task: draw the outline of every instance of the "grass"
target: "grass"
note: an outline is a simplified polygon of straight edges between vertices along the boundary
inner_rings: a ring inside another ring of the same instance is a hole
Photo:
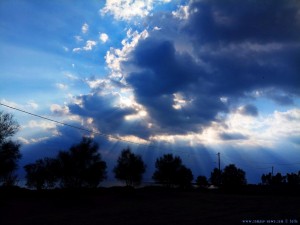
[[[262,191],[257,189],[230,193],[219,190],[194,190],[186,191],[156,187],[148,187],[139,189],[121,188],[101,188],[94,190],[54,190],[37,192],[23,189],[9,190],[1,190],[0,224],[5,225],[96,225],[142,225],[169,224],[173,225],[220,224],[247,224],[242,220],[261,220],[255,222],[281,222],[281,220],[286,224],[291,224],[291,222],[300,223],[300,195],[298,191],[286,192],[288,191],[270,192],[267,190]]]

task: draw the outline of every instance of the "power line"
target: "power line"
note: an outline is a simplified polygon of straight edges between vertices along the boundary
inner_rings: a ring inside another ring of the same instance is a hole
[[[95,131],[88,129],[76,126],[66,123],[52,119],[42,116],[14,107],[1,103],[0,104],[1,105],[11,109],[33,116],[46,120],[62,125],[66,126],[83,131],[103,136],[108,139],[111,138],[116,140],[133,144],[140,145],[146,145],[149,147],[153,147],[153,146],[142,143],[138,143],[133,141],[126,140],[121,138],[106,134],[101,132]]]
[[[102,136],[108,139],[114,139],[119,141],[137,145],[143,145],[152,148],[157,147],[155,148],[160,148],[158,147],[153,145],[126,140],[122,138],[117,137],[107,134],[101,132],[95,131],[81,127],[76,126],[66,123],[52,119],[36,114],[27,111],[11,106],[5,104],[0,102],[0,105],[32,116],[36,117],[53,122],[61,125],[66,126],[86,132]],[[270,168],[274,165],[281,166],[286,166],[299,165],[300,163],[300,162],[290,163],[278,163],[272,162],[274,163],[268,163],[253,161],[250,160],[250,162],[258,164],[261,164],[270,165],[269,167],[261,168],[255,168],[258,169],[263,169]],[[190,153],[182,151],[178,151],[174,150],[172,151],[190,155]],[[220,153],[218,153],[218,166],[220,170]],[[225,161],[231,161],[229,158],[223,155],[223,159],[224,161],[224,157],[228,159],[228,160],[225,159]]]

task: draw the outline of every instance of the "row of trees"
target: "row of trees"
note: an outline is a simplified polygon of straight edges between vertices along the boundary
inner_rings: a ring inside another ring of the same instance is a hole
[[[60,151],[55,158],[43,158],[25,166],[27,186],[38,189],[60,187],[68,188],[97,187],[106,177],[107,164],[101,158],[98,148],[98,144],[93,142],[93,140],[88,138],[83,138],[79,144],[73,146],[67,151]],[[20,150],[20,145],[10,138],[18,131],[19,127],[18,123],[14,120],[12,114],[0,112],[0,184],[7,186],[14,185],[17,178],[15,171],[18,166],[18,161],[21,157]],[[194,178],[191,170],[184,165],[180,157],[170,154],[166,154],[156,160],[155,165],[156,169],[152,177],[154,181],[168,187],[172,187],[177,186],[183,188],[190,187]],[[146,170],[146,166],[141,157],[133,153],[128,147],[122,151],[113,170],[116,179],[120,180],[125,182],[127,186],[139,186],[142,180],[142,177]],[[209,183],[216,186],[233,187],[237,187],[247,184],[245,171],[232,164],[225,167],[223,171],[216,168],[212,171],[209,181],[205,176],[198,176],[195,183],[199,186],[208,186]],[[286,183],[294,185],[300,185],[300,170],[298,174],[291,173],[283,176],[279,173],[274,176],[271,173],[262,175],[262,184],[271,185]]]
[[[36,162],[25,166],[26,173],[27,186],[33,188],[39,189],[46,188],[52,188],[58,186],[65,188],[97,187],[102,180],[106,178],[106,171],[107,167],[105,162],[101,160],[101,155],[97,152],[98,145],[88,138],[83,138],[79,144],[73,146],[67,151],[60,151],[55,158],[46,158],[37,160]],[[154,181],[167,187],[174,187],[187,188],[191,186],[194,178],[191,170],[184,165],[180,157],[168,153],[157,159],[155,165],[156,169],[152,177]],[[141,157],[135,154],[128,148],[123,150],[118,158],[117,163],[113,170],[116,179],[125,182],[127,186],[137,186],[141,183],[143,174],[146,170],[146,166]],[[218,185],[222,185],[226,187],[238,187],[246,184],[245,172],[232,164],[220,172],[217,168],[212,172],[210,180],[212,184]],[[199,176],[196,181],[199,186],[207,186],[208,182],[206,176]]]
[[[287,173],[285,176],[280,173],[275,174],[277,175],[275,175],[270,174],[272,173],[264,174],[261,176],[261,180],[263,185],[284,185],[286,184],[294,186],[296,185],[300,185],[300,172],[299,170],[298,174],[294,173]]]
[[[73,146],[67,151],[60,151],[55,158],[45,158],[37,160],[36,162],[25,166],[27,186],[31,188],[41,189],[46,188],[60,187],[67,188],[80,188],[84,187],[89,188],[97,187],[106,177],[106,163],[102,161],[101,156],[98,152],[98,145],[88,138],[83,138],[79,144]],[[179,186],[184,188],[190,186],[193,179],[193,175],[190,169],[184,166],[180,157],[167,154],[156,160],[156,170],[153,175],[153,179],[158,183],[160,183],[168,187],[175,186]],[[116,180],[124,181],[127,186],[137,186],[141,183],[143,174],[146,170],[146,166],[141,157],[141,156],[135,154],[128,148],[123,150],[118,158],[117,163],[113,170]]]

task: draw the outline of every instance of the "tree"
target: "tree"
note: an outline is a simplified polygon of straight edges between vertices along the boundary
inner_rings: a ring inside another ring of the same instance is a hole
[[[277,173],[276,175],[272,177],[272,185],[280,185],[284,183],[285,183],[285,181],[286,177],[284,175],[283,177],[281,173]]]
[[[129,148],[122,150],[121,154],[118,159],[117,164],[114,168],[113,170],[115,174],[115,178],[122,181],[125,181],[127,186],[135,186],[140,185],[142,179],[142,175],[145,171],[146,170],[146,166],[143,161],[141,157],[141,156],[133,154]]]
[[[161,157],[157,159],[155,164],[156,170],[154,173],[152,178],[157,182],[162,184],[168,187],[171,187],[175,185],[178,185],[182,187],[185,187],[190,184],[193,179],[193,176],[191,170],[182,165],[182,161],[180,157],[179,156],[175,156],[175,157],[171,154],[166,154]]]
[[[191,182],[192,182],[194,178],[191,170],[185,166],[183,165],[182,164],[177,173],[178,173],[177,175],[175,184],[179,185],[179,187],[184,189],[192,187],[191,186]]]
[[[7,139],[15,134],[19,129],[19,124],[14,120],[13,115],[9,113],[5,113],[2,111],[0,111],[0,143],[4,143]]]
[[[213,168],[215,169],[211,172],[210,181],[211,184],[216,186],[220,186],[222,177],[222,171],[221,171],[217,168]]]
[[[293,174],[287,174],[287,176],[284,176],[280,173],[278,173],[274,176],[273,177],[271,173],[267,173],[269,174],[263,174],[261,177],[262,184],[269,185],[281,185],[287,182],[289,184],[290,184],[296,181],[296,180],[293,179],[297,177],[297,175],[292,173]]]
[[[35,188],[38,190],[45,188],[52,188],[56,185],[58,178],[57,173],[58,175],[58,162],[56,159],[48,158],[43,158],[45,159],[40,159],[38,160],[34,163],[26,165],[24,168],[26,172],[26,181],[27,179],[26,185],[31,188]]]
[[[234,164],[230,164],[224,168],[224,172],[222,174],[222,185],[225,187],[229,187],[233,188],[235,187],[239,187],[246,184],[247,183],[245,175],[245,172],[241,169],[237,168]]]
[[[298,174],[294,173],[289,174],[289,172],[286,177],[287,177],[287,181],[288,185],[294,186],[299,185],[300,185],[300,172],[299,170]]]
[[[209,184],[208,183],[206,176],[198,176],[196,180],[196,183],[198,187],[205,187]]]
[[[98,145],[89,138],[83,138],[79,144],[73,146],[67,151],[60,151],[57,157],[59,169],[58,178],[59,176],[61,186],[67,188],[77,188],[86,187],[93,188],[98,186],[100,182],[106,178],[106,169],[107,167],[105,162],[101,160],[101,156],[98,152]]]
[[[0,111],[0,184],[7,186],[11,186],[15,184],[17,177],[15,171],[18,167],[18,161],[21,157],[20,150],[20,144],[11,140],[11,137],[18,131],[19,127],[18,123],[13,119],[13,115],[11,114]]]

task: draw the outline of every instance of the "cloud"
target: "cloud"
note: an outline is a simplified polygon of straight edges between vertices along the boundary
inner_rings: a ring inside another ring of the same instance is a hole
[[[52,104],[50,107],[51,112],[55,114],[56,115],[60,116],[69,114],[69,108],[66,106],[61,106],[57,104]]]
[[[247,139],[247,136],[244,135],[240,133],[224,133],[226,132],[219,134],[219,136],[221,139],[226,141],[227,140],[243,140]]]
[[[68,88],[68,85],[60,83],[56,83],[56,87],[61,90],[64,90]]]
[[[266,94],[265,97],[287,104],[292,102],[286,96],[299,97],[300,92],[298,86],[300,82],[299,74],[300,68],[296,63],[300,52],[299,33],[300,24],[296,22],[290,27],[288,20],[294,22],[300,6],[296,1],[260,4],[249,1],[242,3],[235,1],[222,4],[218,1],[192,1],[185,9],[187,16],[183,18],[175,15],[154,15],[148,18],[149,24],[155,23],[162,30],[149,30],[146,38],[141,40],[128,52],[122,52],[122,57],[116,52],[112,61],[107,55],[107,63],[117,69],[124,78],[125,83],[132,89],[137,102],[143,106],[149,115],[150,121],[153,125],[152,132],[164,134],[186,134],[190,132],[199,132],[214,122],[218,122],[235,107],[242,104],[249,99],[249,93],[273,89],[277,93],[285,93],[280,98],[276,95]],[[240,113],[254,117],[258,117],[258,110],[253,104],[249,103],[240,109]],[[180,104],[174,95],[184,96]],[[273,24],[276,20],[277,25]]]
[[[172,0],[120,0],[122,1],[116,0],[106,0],[106,3],[104,7],[100,11],[101,15],[110,14],[117,20],[130,20],[134,18],[140,17],[144,17],[148,16],[153,9],[155,5],[160,4],[168,3]]]
[[[89,25],[86,23],[85,22],[82,26],[81,30],[83,34],[86,34],[87,33],[89,29]]]
[[[78,36],[74,36],[74,37],[77,43],[78,42],[82,42],[83,40],[83,38],[82,37],[77,35]]]
[[[99,37],[99,39],[103,42],[101,43],[106,43],[107,42],[109,38],[107,34],[105,33],[101,33]]]
[[[88,51],[92,50],[95,45],[96,47],[97,42],[92,40],[88,40],[86,43],[86,44],[83,48],[83,50]]]
[[[176,137],[191,143],[232,143],[227,140],[242,140],[243,145],[272,145],[275,137],[285,138],[290,128],[283,126],[286,130],[284,135],[271,133],[274,125],[270,124],[269,117],[259,114],[259,106],[253,103],[258,98],[267,98],[282,104],[299,97],[298,85],[300,68],[298,63],[300,46],[299,39],[299,23],[295,23],[290,27],[284,15],[292,21],[296,18],[298,7],[293,0],[289,3],[277,2],[273,4],[260,4],[249,1],[242,3],[231,1],[224,5],[217,1],[192,1],[188,5],[181,7],[175,12],[154,14],[144,19],[150,27],[140,32],[128,29],[120,48],[110,48],[105,57],[110,72],[107,78],[98,78],[85,80],[91,89],[90,93],[76,97],[68,106],[70,114],[77,115],[86,120],[92,118],[91,126],[103,133],[130,138],[136,137],[145,140],[162,140]],[[97,42],[87,42],[85,47],[78,50],[92,50]],[[111,7],[120,7],[125,2],[111,2]],[[273,25],[271,21],[277,21],[273,9],[281,20],[277,22],[279,27]],[[120,14],[118,19],[125,19]]]
[[[32,100],[28,101],[26,104],[22,104],[6,100],[7,99],[1,99],[1,103],[2,103],[9,106],[20,109],[27,110],[35,110],[39,108],[38,102],[37,104],[34,100]]]
[[[258,111],[257,107],[251,104],[248,104],[244,106],[239,108],[239,110],[238,110],[241,114],[255,117],[258,116]]]
[[[74,48],[73,47],[73,52],[79,52],[83,50],[84,51],[90,51],[94,48],[93,47],[97,45],[97,42],[92,40],[88,40],[87,42],[86,40],[86,45],[81,48],[80,47]]]

